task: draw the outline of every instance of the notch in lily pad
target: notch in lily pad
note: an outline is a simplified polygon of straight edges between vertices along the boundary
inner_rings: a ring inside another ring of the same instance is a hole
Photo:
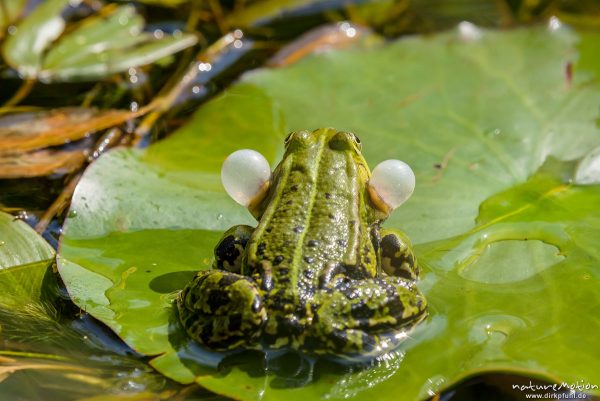
[[[80,4],[81,0],[50,0],[41,3],[24,19],[17,25],[14,34],[6,39],[2,49],[5,61],[25,79],[49,82],[61,82],[95,80],[126,71],[130,68],[149,64],[196,44],[197,40],[196,36],[191,34],[165,35],[160,38],[143,31],[145,22],[133,6],[127,5],[120,6],[110,5],[103,8],[101,12],[78,22],[76,27],[64,34],[66,23],[64,16],[65,11]]]

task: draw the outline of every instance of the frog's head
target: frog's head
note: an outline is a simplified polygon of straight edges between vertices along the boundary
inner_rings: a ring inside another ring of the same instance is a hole
[[[345,153],[351,157],[359,177],[360,189],[370,201],[376,220],[384,220],[392,211],[409,198],[415,187],[415,176],[407,164],[398,160],[387,160],[377,165],[372,174],[362,154],[362,146],[360,140],[355,134],[330,128],[321,128],[314,131],[298,131],[290,133],[284,140],[285,152],[282,161],[272,175],[268,162],[261,154],[252,150],[240,150],[230,155],[223,164],[222,173],[223,185],[232,198],[249,209],[257,217],[260,213],[258,207],[268,194],[271,183],[287,160],[291,160],[293,156],[305,160],[326,157],[328,153]]]
[[[284,140],[286,151],[284,159],[291,154],[301,152],[311,148],[315,148],[320,144],[324,144],[330,151],[346,152],[350,152],[358,162],[366,166],[366,162],[362,156],[360,139],[354,134],[349,132],[339,131],[333,128],[321,128],[311,132],[307,131],[298,131],[290,133]]]

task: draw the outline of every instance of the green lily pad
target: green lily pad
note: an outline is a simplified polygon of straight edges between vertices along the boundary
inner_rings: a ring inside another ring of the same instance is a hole
[[[151,399],[160,399],[160,391],[167,389],[164,377],[156,373],[134,355],[122,355],[107,348],[106,340],[102,343],[102,333],[96,332],[82,334],[81,329],[67,321],[60,315],[52,292],[57,276],[51,269],[55,253],[42,237],[24,222],[0,211],[0,339],[3,345],[0,351],[0,393],[3,399],[47,400],[52,399],[70,400],[95,394],[104,394],[106,400],[121,399],[106,395],[107,389],[114,392],[131,387],[127,392],[130,397],[136,396],[132,390]]]
[[[0,307],[7,307],[20,306],[24,303],[32,302],[39,299],[39,290],[42,279],[47,267],[51,264],[54,258],[54,249],[25,223],[5,213],[0,212]]]
[[[575,161],[600,144],[597,122],[600,91],[593,75],[577,65],[571,80],[565,66],[577,59],[577,35],[563,30],[549,31],[537,28],[462,36],[453,32],[426,38],[414,37],[387,44],[363,43],[349,50],[318,55],[286,68],[252,72],[221,96],[204,105],[184,128],[144,151],[117,150],[103,156],[87,170],[76,191],[60,248],[59,270],[75,302],[108,325],[135,350],[155,358],[150,363],[163,374],[182,382],[195,381],[215,392],[242,400],[292,400],[346,398],[361,400],[420,400],[479,373],[500,371],[528,375],[555,382],[600,384],[600,339],[580,334],[600,330],[596,312],[600,303],[597,287],[600,276],[600,187],[571,185]],[[414,168],[418,183],[414,195],[384,225],[405,230],[411,238],[424,273],[419,285],[430,302],[430,317],[411,334],[398,351],[369,369],[340,370],[321,365],[313,381],[299,386],[271,370],[265,372],[253,357],[215,369],[218,357],[197,351],[181,331],[171,301],[194,271],[210,267],[212,248],[220,234],[231,225],[253,222],[249,214],[227,198],[219,183],[219,164],[233,150],[250,147],[261,151],[274,165],[282,150],[282,137],[286,131],[331,126],[358,133],[363,143],[365,157],[372,167],[388,158],[402,158]],[[600,395],[597,387],[583,390]]]
[[[165,35],[159,40],[149,33],[143,33],[144,19],[137,14],[133,6],[123,5],[103,15],[93,15],[80,22],[77,27],[62,36],[66,23],[61,13],[68,7],[77,5],[80,0],[48,0],[40,4],[23,20],[17,25],[16,32],[6,40],[2,48],[4,57],[7,63],[27,79],[38,79],[49,82],[100,79],[116,73],[127,71],[131,67],[146,65],[194,45],[197,40],[195,36],[187,34],[173,35]]]

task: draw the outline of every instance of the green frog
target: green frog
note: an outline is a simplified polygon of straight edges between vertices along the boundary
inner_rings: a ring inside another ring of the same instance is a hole
[[[259,220],[256,228],[240,225],[226,231],[214,250],[214,264],[212,270],[199,272],[178,295],[177,304],[181,323],[192,339],[209,348],[222,351],[240,348],[259,349],[293,349],[309,354],[349,358],[380,355],[394,348],[406,336],[406,332],[427,316],[426,300],[415,285],[419,271],[408,237],[397,230],[380,228],[380,223],[387,218],[392,209],[369,185],[371,173],[361,151],[361,144],[356,135],[329,128],[291,133],[286,139],[283,159],[248,205],[250,212]]]

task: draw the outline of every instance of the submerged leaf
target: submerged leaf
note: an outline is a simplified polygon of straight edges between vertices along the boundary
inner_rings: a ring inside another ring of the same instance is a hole
[[[598,281],[600,277],[600,186],[580,187],[569,183],[572,163],[600,144],[597,121],[600,95],[598,84],[582,69],[566,82],[565,65],[573,59],[577,36],[569,32],[529,29],[504,32],[479,32],[476,38],[453,33],[424,38],[414,37],[388,44],[366,45],[315,56],[288,67],[248,74],[224,95],[204,105],[192,121],[179,132],[142,152],[118,151],[105,154],[86,172],[75,194],[61,245],[59,269],[74,301],[104,322],[136,350],[156,358],[151,362],[156,369],[179,382],[197,382],[215,392],[240,400],[297,400],[339,398],[362,400],[422,400],[468,377],[491,371],[516,372],[555,381],[600,383],[600,339],[580,333],[600,330]],[[328,126],[354,132],[362,139],[364,155],[371,166],[391,157],[407,161],[417,175],[415,195],[394,213],[384,226],[405,230],[411,238],[424,273],[419,285],[429,301],[430,315],[383,365],[351,373],[320,367],[313,380],[300,385],[261,365],[260,357],[238,363],[225,359],[221,370],[214,369],[223,356],[202,352],[182,332],[171,301],[195,271],[210,268],[213,247],[222,232],[234,224],[250,224],[250,216],[225,195],[217,180],[220,162],[233,150],[250,146],[275,161],[274,142],[282,152],[282,132]]]
[[[85,152],[81,151],[63,151],[42,150],[26,153],[4,153],[0,152],[0,178],[36,177],[49,175],[53,173],[68,173],[73,171],[82,166],[86,158]]]
[[[0,116],[0,153],[16,153],[20,151],[26,151],[62,144],[80,139],[89,134],[122,124],[131,119],[146,113],[150,108],[141,108],[137,113],[125,110],[102,110],[80,107],[82,108],[60,108],[44,111],[29,112]]]
[[[167,35],[159,39],[143,31],[144,19],[136,13],[134,6],[125,5],[113,9],[105,15],[90,16],[73,29],[59,38],[65,29],[65,22],[62,13],[66,7],[76,5],[81,1],[57,0],[48,0],[39,5],[33,12],[18,25],[16,33],[4,42],[3,53],[8,64],[14,68],[26,79],[37,79],[50,82],[100,79],[116,73],[125,71],[129,68],[149,64],[193,45],[198,41],[195,36],[187,34]]]

